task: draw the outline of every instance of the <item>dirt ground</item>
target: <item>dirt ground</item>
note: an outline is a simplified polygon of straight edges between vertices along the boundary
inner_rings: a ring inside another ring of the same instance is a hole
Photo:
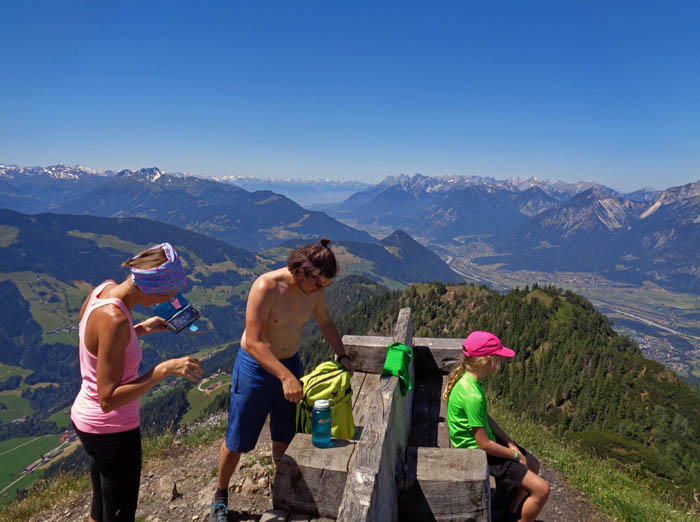
[[[142,472],[137,519],[147,522],[201,522],[208,521],[210,506],[216,483],[218,442],[197,448],[186,447],[176,443],[159,458],[144,465]],[[239,467],[232,477],[229,493],[229,522],[257,521],[266,510],[272,509],[271,490],[274,468],[271,458],[271,444],[267,427],[263,431],[254,451],[242,457]],[[582,496],[570,488],[563,477],[545,464],[542,471],[543,476],[551,486],[551,496],[538,520],[545,522],[576,522],[608,520],[595,512]],[[56,509],[42,514],[32,520],[36,522],[52,522],[85,521],[89,512],[90,494],[85,494],[68,508]]]

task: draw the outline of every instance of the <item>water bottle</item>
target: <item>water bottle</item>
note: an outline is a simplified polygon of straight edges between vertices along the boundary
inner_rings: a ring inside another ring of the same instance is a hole
[[[336,403],[331,399],[320,399],[315,401],[312,411],[312,442],[315,447],[322,448],[327,448],[333,445],[331,438],[331,403]]]

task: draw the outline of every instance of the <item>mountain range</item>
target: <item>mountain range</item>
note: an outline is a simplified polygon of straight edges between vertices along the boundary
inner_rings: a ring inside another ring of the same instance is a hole
[[[230,183],[243,178],[218,181],[179,174],[167,174],[155,168],[114,172],[59,165],[45,168],[0,167],[0,205],[24,212],[53,212],[118,217],[134,216],[157,220],[202,233],[252,251],[271,249],[287,241],[314,240],[321,234],[338,242],[379,243],[364,230],[401,230],[444,255],[468,256],[476,264],[500,265],[509,270],[596,272],[614,281],[637,284],[649,280],[668,288],[699,293],[700,283],[700,181],[660,191],[645,188],[625,194],[592,182],[569,183],[532,178],[499,180],[480,176],[390,176],[380,183],[355,193],[339,204],[314,205],[315,210],[307,210],[285,196],[265,190],[250,192]],[[279,180],[280,184],[308,189],[308,180]],[[474,242],[488,246],[488,253],[472,248]]]
[[[211,178],[214,180],[233,184],[249,191],[267,190],[286,196],[306,208],[311,208],[316,205],[339,203],[355,193],[369,188],[372,184],[356,181],[323,179],[263,178],[247,176],[222,176]]]
[[[561,271],[598,272],[613,280],[638,283],[649,279],[669,288],[700,293],[700,181],[660,191],[645,189],[624,195],[601,185],[554,183],[537,180],[496,180],[474,177],[448,178],[431,178],[419,175],[390,177],[374,187],[353,195],[340,205],[323,207],[331,215],[349,224],[360,227],[384,226],[401,228],[424,243],[447,252],[470,256],[469,243],[475,241],[488,244],[492,251],[488,256],[475,256],[473,262],[493,265],[498,263],[511,270],[526,269],[546,272]]]
[[[231,184],[190,176],[166,174],[156,168],[146,168],[135,171],[125,170],[115,173],[99,173],[80,167],[59,166],[44,168],[15,168],[0,165],[0,205],[22,212],[51,212],[112,217],[139,217],[157,220],[202,233],[248,250],[258,250],[274,246],[287,239],[316,239],[321,232],[332,239],[371,242],[375,241],[370,235],[343,224],[321,212],[306,210],[285,196],[268,191],[249,192]]]

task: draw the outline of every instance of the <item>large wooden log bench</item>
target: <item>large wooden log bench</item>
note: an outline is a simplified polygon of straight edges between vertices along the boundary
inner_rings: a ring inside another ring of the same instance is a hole
[[[353,440],[336,440],[333,448],[319,449],[312,445],[310,435],[296,434],[277,470],[272,490],[274,510],[266,512],[261,521],[311,521],[334,520],[346,522],[442,521],[489,521],[489,492],[488,469],[484,453],[478,450],[467,451],[450,448],[445,416],[445,403],[440,398],[447,374],[461,357],[461,339],[413,338],[410,309],[401,309],[392,336],[344,336],[343,341],[356,369],[353,379],[353,415],[357,428]],[[405,395],[401,393],[398,378],[391,376],[380,377],[388,344],[399,341],[414,348],[414,355],[410,369],[414,386]]]

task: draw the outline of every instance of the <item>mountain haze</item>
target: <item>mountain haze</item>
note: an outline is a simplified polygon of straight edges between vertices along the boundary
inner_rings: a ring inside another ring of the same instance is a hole
[[[0,181],[7,183],[0,185],[0,204],[21,212],[52,212],[110,217],[139,217],[156,220],[199,232],[249,250],[258,250],[271,247],[291,238],[314,239],[322,234],[334,238],[368,242],[375,242],[370,235],[343,224],[321,212],[306,210],[285,196],[268,191],[249,192],[231,184],[192,176],[167,174],[156,168],[147,168],[136,171],[124,170],[117,173],[95,171],[81,167],[56,166],[27,168],[0,166]]]

